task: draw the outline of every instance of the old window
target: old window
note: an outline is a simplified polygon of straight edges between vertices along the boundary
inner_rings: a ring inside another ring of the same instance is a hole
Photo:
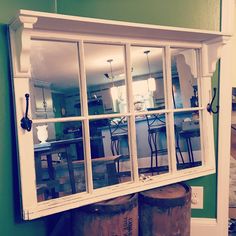
[[[207,105],[211,100],[211,78],[218,55],[218,49],[222,46],[223,38],[221,34],[184,29],[108,21],[27,11],[22,10],[10,25],[10,37],[11,41],[17,134],[19,155],[23,218],[28,220],[111,198],[213,173],[215,169],[213,138],[212,114],[207,111]]]

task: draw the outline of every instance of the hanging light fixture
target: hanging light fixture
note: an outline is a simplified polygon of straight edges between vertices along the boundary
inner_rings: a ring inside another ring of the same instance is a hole
[[[155,78],[151,76],[151,73],[149,59],[148,54],[151,52],[148,50],[143,52],[146,54],[147,58],[147,62],[149,74],[149,78],[147,80],[148,86],[148,90],[152,92],[156,90],[156,87]]]
[[[112,81],[112,87],[110,89],[111,95],[114,100],[116,100],[118,98],[118,94],[117,87],[114,86],[114,78],[112,66],[113,59],[110,59],[106,61],[110,64],[110,75],[109,77]]]

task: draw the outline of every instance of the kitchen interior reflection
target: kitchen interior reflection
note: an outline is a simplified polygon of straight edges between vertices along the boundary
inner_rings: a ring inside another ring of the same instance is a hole
[[[88,106],[88,115],[95,115],[118,114],[115,118],[98,118],[89,120],[93,187],[95,189],[132,181],[129,148],[129,117],[122,115],[128,111],[125,65],[124,45],[114,45],[90,43],[84,43],[84,52]],[[171,168],[168,156],[168,141],[166,137],[168,130],[168,113],[141,115],[141,111],[154,111],[166,109],[166,91],[165,74],[163,70],[163,48],[151,47],[131,46],[131,67],[134,108],[137,113],[136,120],[138,167],[141,180],[156,175],[167,173]],[[79,49],[76,43],[55,41],[33,40],[31,54],[31,111],[34,119],[43,119],[73,117],[78,117],[82,116],[81,103]],[[83,125],[83,121],[66,121],[62,122],[47,122],[33,125],[37,193],[38,201],[42,201],[67,195],[87,191],[85,172]],[[172,73],[172,88],[173,108],[176,108],[174,115],[174,126],[177,170],[191,168],[202,164],[199,122],[199,112],[193,111],[178,111],[179,108],[190,108],[199,106],[197,75],[186,62],[186,58],[191,58],[191,63],[196,63],[196,50],[172,49],[171,67]]]

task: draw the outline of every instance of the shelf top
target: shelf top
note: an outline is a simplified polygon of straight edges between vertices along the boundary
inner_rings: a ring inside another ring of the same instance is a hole
[[[10,25],[13,24],[23,17],[33,17],[37,19],[37,22],[33,25],[34,29],[65,32],[77,33],[90,34],[94,34],[107,36],[111,35],[113,36],[136,37],[150,39],[167,40],[171,40],[193,42],[200,42],[213,40],[220,36],[232,36],[216,31],[211,31],[194,29],[174,27],[147,24],[135,23],[120,21],[109,20],[99,19],[84,17],[65,15],[59,14],[25,10],[19,10],[17,16],[11,21]]]

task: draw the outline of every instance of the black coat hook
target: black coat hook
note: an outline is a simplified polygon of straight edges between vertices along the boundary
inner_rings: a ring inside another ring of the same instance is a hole
[[[210,104],[209,102],[207,106],[207,111],[210,113],[217,114],[219,111],[219,107],[217,104],[215,112],[212,107],[214,101],[216,96],[216,88],[213,88],[213,97]]]
[[[26,108],[25,115],[21,120],[21,127],[29,132],[30,130],[31,132],[32,124],[32,120],[29,119],[28,116],[29,100],[29,94],[25,94],[26,102]]]

